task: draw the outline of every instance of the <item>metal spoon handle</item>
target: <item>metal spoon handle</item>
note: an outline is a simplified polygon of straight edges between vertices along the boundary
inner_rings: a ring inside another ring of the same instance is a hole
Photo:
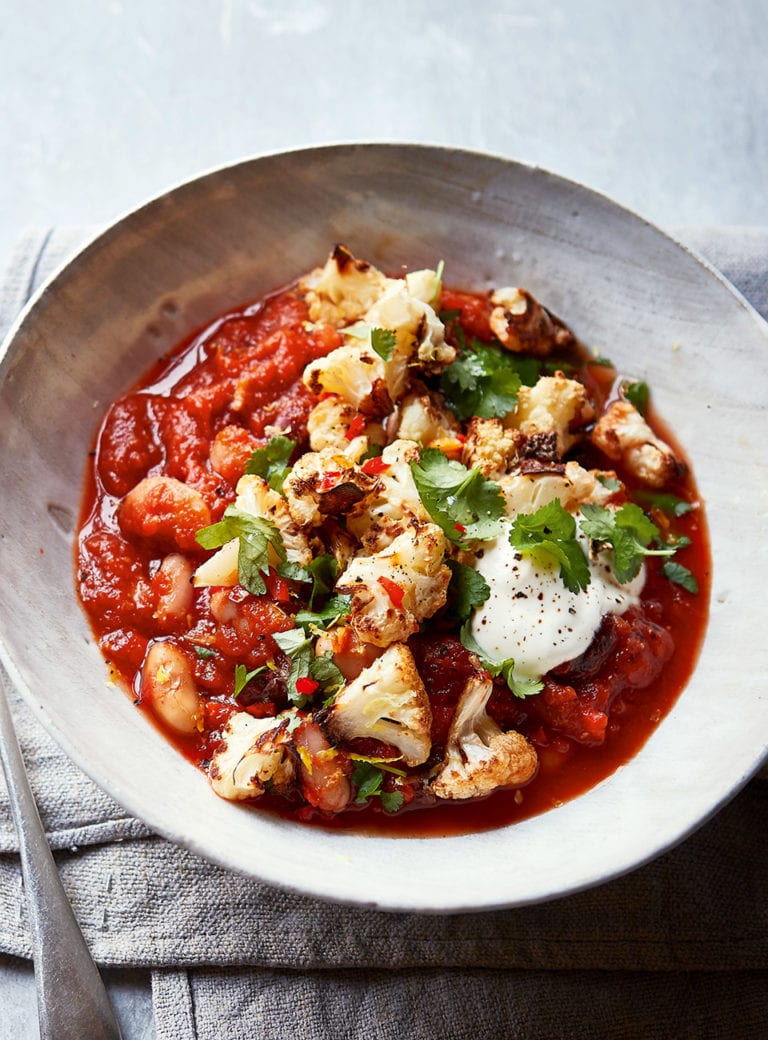
[[[88,949],[61,882],[28,780],[8,703],[4,679],[0,671],[0,754],[6,778],[10,802],[19,839],[22,872],[27,898],[37,990],[41,1040],[120,1040],[120,1030],[100,975]]]

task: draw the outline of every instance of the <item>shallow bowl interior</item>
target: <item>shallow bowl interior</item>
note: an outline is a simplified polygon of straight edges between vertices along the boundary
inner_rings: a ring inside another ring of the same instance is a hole
[[[765,324],[715,273],[652,226],[591,191],[538,170],[483,155],[422,146],[352,145],[306,150],[248,161],[187,183],[123,218],[89,245],[38,295],[12,331],[3,357],[0,393],[0,544],[4,577],[0,591],[0,634],[5,665],[40,719],[76,762],[123,805],[160,833],[234,870],[320,897],[389,908],[441,911],[516,905],[561,895],[627,871],[677,841],[706,818],[750,775],[764,754],[768,717],[762,650],[754,635],[754,604],[762,601],[768,570],[763,545],[768,499],[765,465],[768,340]],[[588,346],[598,346],[625,372],[650,382],[660,414],[669,420],[693,463],[709,516],[714,565],[710,627],[697,668],[676,706],[636,758],[589,793],[545,815],[496,831],[446,839],[396,840],[303,828],[221,801],[120,692],[106,687],[105,668],[74,594],[72,542],[86,457],[102,411],[161,354],[189,332],[228,308],[257,298],[321,261],[337,240],[388,271],[445,263],[449,283],[480,289],[493,284],[523,284],[565,319]]]

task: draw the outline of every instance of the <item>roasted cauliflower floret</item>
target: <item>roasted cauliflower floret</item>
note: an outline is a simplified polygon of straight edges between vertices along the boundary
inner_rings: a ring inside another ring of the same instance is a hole
[[[310,318],[314,322],[321,321],[338,326],[345,325],[360,319],[383,291],[388,280],[385,276],[368,262],[356,259],[344,245],[336,245],[325,265],[311,272],[300,284],[300,289],[304,294],[308,305]]]
[[[267,784],[278,793],[287,790],[296,775],[290,733],[293,712],[273,718],[257,719],[243,711],[231,716],[223,732],[222,742],[213,754],[208,775],[214,791],[225,800],[240,800],[259,797],[265,792]]]
[[[519,390],[517,407],[506,419],[507,425],[521,430],[526,436],[556,432],[558,452],[562,455],[577,441],[578,435],[573,433],[573,428],[584,424],[591,415],[591,407],[588,403],[585,388],[580,382],[566,378],[563,374],[558,372],[553,376],[541,376],[533,387],[523,386]]]
[[[303,527],[320,525],[326,516],[345,516],[362,507],[362,503],[377,487],[379,479],[364,472],[350,457],[350,451],[343,453],[328,448],[320,452],[308,452],[299,458],[284,481],[283,489],[288,509],[295,522]],[[361,447],[353,442],[348,448]]]
[[[491,295],[491,302],[495,305],[490,317],[490,325],[493,332],[505,348],[513,352],[533,354],[542,358],[557,350],[565,349],[573,344],[574,338],[570,330],[548,311],[526,290],[518,288],[499,288]]]
[[[431,750],[431,713],[429,699],[410,651],[406,646],[398,642],[390,646],[386,651],[339,692],[330,711],[328,728],[338,739],[373,738],[394,745],[401,753],[405,764],[411,767],[425,762]]]
[[[487,714],[486,707],[493,689],[492,681],[483,670],[479,669],[469,679],[458,702],[447,740],[445,755],[439,771],[431,784],[432,792],[442,799],[461,799],[486,797],[498,788],[522,786],[534,776],[537,766],[537,753],[523,735],[515,731],[503,732],[493,719]]]
[[[396,333],[397,341],[390,366],[390,389],[395,400],[402,394],[407,378],[406,365],[418,366],[430,371],[439,371],[456,359],[456,349],[446,342],[444,326],[430,304],[410,294],[407,282],[400,279],[392,279],[388,284],[384,292],[366,313],[365,321],[369,326],[392,330]]]
[[[370,348],[351,338],[347,343],[305,366],[302,378],[304,383],[311,392],[319,396],[325,393],[335,394],[352,407],[368,416],[379,417],[386,415],[392,410],[393,402],[388,385],[387,366],[383,359]]]
[[[362,418],[353,406],[336,395],[330,395],[320,400],[311,410],[307,420],[307,427],[312,451],[320,451],[329,448],[349,454],[349,449],[359,440],[354,428],[358,423],[361,428],[360,436],[365,438],[360,455],[373,443],[383,445],[387,440],[381,424],[369,421],[361,422]]]
[[[337,583],[335,591],[351,596],[350,623],[361,640],[381,646],[404,640],[417,631],[422,620],[433,615],[445,602],[451,572],[444,562],[445,538],[441,529],[436,524],[426,523],[408,529],[394,539],[388,547],[373,555],[355,557]]]
[[[661,487],[671,479],[684,473],[685,469],[684,463],[675,456],[673,449],[655,434],[637,409],[629,401],[621,399],[613,402],[600,418],[591,434],[592,442],[614,461],[621,461],[632,475],[651,487]]]
[[[435,446],[442,447],[444,442],[456,442],[456,436],[460,431],[460,427],[455,417],[445,406],[440,395],[431,392],[421,383],[412,384],[411,389],[400,401],[397,412],[387,427],[397,438],[417,442],[425,447]]]
[[[519,435],[515,430],[505,428],[499,418],[475,418],[471,420],[467,429],[466,440],[463,447],[461,461],[470,469],[479,468],[485,477],[494,478],[511,471],[517,457],[517,446]]]
[[[312,560],[312,549],[307,538],[292,517],[284,498],[270,487],[266,480],[256,475],[244,475],[238,482],[235,506],[243,512],[268,520],[274,524],[280,533],[288,562],[305,566]],[[239,539],[233,539],[224,545],[211,557],[197,568],[193,576],[193,583],[196,587],[207,586],[232,586],[238,583],[238,567]],[[281,561],[270,545],[270,566],[277,567]]]
[[[348,517],[347,526],[350,532],[359,538],[367,552],[377,552],[389,545],[398,535],[415,524],[428,522],[430,518],[424,507],[413,479],[410,462],[419,460],[420,450],[417,442],[398,439],[384,449],[381,457],[382,467],[378,475],[379,481],[375,494],[369,501],[366,509],[361,515]]]
[[[507,516],[513,517],[518,514],[532,513],[556,499],[560,500],[562,507],[574,513],[580,505],[588,503],[604,504],[614,493],[598,480],[599,476],[615,476],[615,474],[594,470],[586,470],[578,462],[572,461],[565,464],[563,473],[530,475],[518,473],[497,477],[505,499]]]

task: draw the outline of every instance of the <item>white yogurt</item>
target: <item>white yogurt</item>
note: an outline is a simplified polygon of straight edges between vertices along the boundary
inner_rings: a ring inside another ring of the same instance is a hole
[[[493,661],[515,658],[514,675],[523,678],[538,678],[557,666],[575,658],[588,649],[605,614],[622,614],[632,605],[637,604],[645,581],[644,566],[630,584],[620,585],[616,580],[607,554],[600,554],[596,560],[589,560],[591,580],[586,590],[574,594],[563,583],[557,563],[550,567],[528,557],[521,556],[504,536],[485,546],[476,568],[487,581],[491,591],[487,602],[475,612],[472,622],[472,634],[485,655]],[[582,545],[587,553],[588,544],[586,538]]]

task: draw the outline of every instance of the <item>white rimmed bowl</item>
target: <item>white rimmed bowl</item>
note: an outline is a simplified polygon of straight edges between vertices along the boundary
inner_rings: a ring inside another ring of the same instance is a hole
[[[123,806],[161,834],[221,864],[280,886],[328,899],[387,908],[439,912],[518,905],[560,896],[630,870],[680,840],[736,792],[764,758],[768,728],[765,656],[758,628],[768,577],[765,531],[768,518],[768,327],[720,276],[660,231],[596,193],[539,170],[489,156],[425,146],[368,144],[324,147],[259,158],[207,174],[167,193],[123,218],[88,245],[37,294],[8,335],[0,369],[0,549],[2,553],[0,628],[3,662],[41,721],[72,758]],[[494,831],[445,839],[391,839],[306,828],[222,801],[119,691],[105,689],[105,666],[74,593],[72,540],[87,453],[103,409],[184,335],[227,309],[259,297],[321,261],[337,240],[385,269],[428,266],[444,258],[451,285],[523,284],[566,320],[585,343],[602,347],[620,369],[651,382],[658,411],[669,421],[692,461],[709,519],[714,565],[710,625],[695,673],[672,711],[636,757],[588,793],[549,813]]]

